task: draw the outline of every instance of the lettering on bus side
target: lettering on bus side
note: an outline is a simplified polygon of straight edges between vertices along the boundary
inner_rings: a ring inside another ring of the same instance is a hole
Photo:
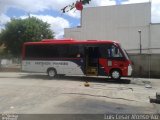
[[[30,65],[30,62],[28,61],[26,61],[26,65]]]
[[[50,65],[50,62],[35,62],[36,65]]]
[[[53,65],[68,65],[68,62],[53,62]]]
[[[52,62],[52,65],[68,65],[68,62]],[[51,63],[49,62],[35,62],[36,65],[51,65]]]

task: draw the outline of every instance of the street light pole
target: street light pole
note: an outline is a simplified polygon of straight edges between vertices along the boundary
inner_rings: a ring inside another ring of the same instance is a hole
[[[140,55],[142,53],[142,49],[141,40],[141,30],[138,30],[139,35],[140,39]]]

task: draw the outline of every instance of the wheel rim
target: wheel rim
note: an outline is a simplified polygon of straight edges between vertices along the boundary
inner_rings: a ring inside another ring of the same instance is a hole
[[[118,79],[120,77],[120,73],[118,71],[114,71],[112,72],[112,76],[114,79]]]
[[[55,75],[55,71],[53,70],[49,70],[49,73],[48,73],[50,77],[54,77]]]

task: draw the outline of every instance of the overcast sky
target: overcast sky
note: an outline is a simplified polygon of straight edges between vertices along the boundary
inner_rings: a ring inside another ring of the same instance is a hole
[[[62,14],[61,9],[67,5],[71,4],[77,0],[0,0],[0,30],[3,28],[5,23],[11,20],[9,19],[12,18],[26,18],[28,15],[29,12],[31,16],[34,16],[42,20],[51,24],[51,29],[55,31],[56,33],[56,37],[58,38],[63,37],[64,32],[64,28],[74,27],[79,25],[80,23],[80,15],[79,11],[77,11],[73,10],[66,14]],[[152,21],[153,23],[157,23],[160,22],[160,0],[152,0]],[[90,6],[94,7],[99,6],[104,6],[115,5],[115,4],[114,0],[91,0],[91,3],[84,7],[90,7]],[[149,0],[130,0],[126,2],[121,3],[124,4],[138,3],[145,2],[149,2]]]

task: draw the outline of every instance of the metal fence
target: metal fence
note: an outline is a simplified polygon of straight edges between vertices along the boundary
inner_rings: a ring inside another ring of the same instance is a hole
[[[0,72],[13,72],[22,71],[20,70],[21,68],[21,59],[19,58],[0,58]]]

